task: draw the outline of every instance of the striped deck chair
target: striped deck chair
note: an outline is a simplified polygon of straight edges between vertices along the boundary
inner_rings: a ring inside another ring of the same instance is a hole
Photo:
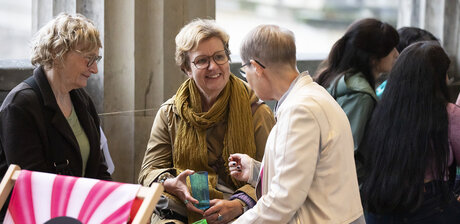
[[[130,223],[149,223],[151,215],[160,196],[163,191],[163,187],[159,184],[155,184],[149,188],[138,185],[78,177],[66,176],[40,172],[22,170],[16,165],[11,165],[0,184],[0,208],[4,204],[11,190],[14,186],[4,223],[26,223],[30,224],[39,223],[111,223],[111,224],[132,222]],[[143,200],[134,218],[130,219],[130,214],[133,203],[136,198],[141,198]]]

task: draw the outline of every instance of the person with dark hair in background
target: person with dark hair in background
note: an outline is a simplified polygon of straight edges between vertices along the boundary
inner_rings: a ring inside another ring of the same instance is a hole
[[[364,208],[368,211],[366,219],[368,224],[379,223],[458,223],[460,219],[460,203],[456,201],[452,189],[452,182],[455,178],[455,168],[460,158],[460,108],[448,102],[449,96],[446,81],[447,72],[450,62],[449,58],[443,49],[438,43],[431,41],[413,43],[402,52],[389,75],[387,87],[369,122],[368,130],[364,137],[361,150],[366,159],[365,167],[367,172],[361,189]]]
[[[398,30],[399,38],[399,42],[396,48],[400,54],[406,47],[415,42],[422,41],[435,41],[439,43],[439,40],[431,33],[425,30],[415,27],[403,27],[399,29]],[[385,79],[387,78],[386,75],[384,80],[376,89],[376,95],[380,100],[385,88],[387,82]]]
[[[349,120],[353,135],[354,143],[356,166],[358,173],[358,178],[362,177],[362,159],[359,154],[359,150],[362,138],[365,132],[367,122],[371,115],[377,102],[377,98],[375,94],[375,81],[381,73],[389,72],[399,54],[395,47],[398,43],[399,39],[397,31],[390,25],[375,19],[362,19],[350,25],[346,32],[333,46],[327,60],[323,62],[316,78],[317,83],[325,87],[328,91],[336,100],[345,112]]]
[[[89,96],[84,89],[90,76],[98,72],[97,62],[102,58],[99,54],[99,50],[102,46],[98,30],[90,20],[79,14],[73,15],[61,13],[39,30],[34,39],[31,61],[36,67],[33,72],[33,76],[16,86],[7,96],[0,109],[0,174],[4,175],[9,165],[14,164],[19,165],[22,169],[82,177],[111,180],[100,147],[100,121],[94,105]],[[8,207],[6,202],[3,212]]]

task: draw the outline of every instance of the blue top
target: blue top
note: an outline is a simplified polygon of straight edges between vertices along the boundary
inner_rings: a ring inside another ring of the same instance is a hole
[[[379,98],[377,99],[381,99],[382,96],[386,86],[387,80],[385,80],[385,81],[381,83],[382,84],[378,86],[375,91],[376,91],[376,96]]]

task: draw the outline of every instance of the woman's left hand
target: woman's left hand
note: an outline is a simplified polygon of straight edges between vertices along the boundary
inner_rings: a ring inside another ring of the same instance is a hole
[[[208,223],[213,224],[218,224],[227,223],[233,220],[243,213],[243,209],[241,203],[237,200],[230,200],[214,199],[210,201],[210,205],[211,207],[205,211],[203,216],[207,221]]]

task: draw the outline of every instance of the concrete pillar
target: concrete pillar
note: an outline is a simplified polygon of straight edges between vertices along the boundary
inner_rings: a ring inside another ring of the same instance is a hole
[[[122,0],[107,0],[105,5],[104,14],[105,21],[104,40],[105,44],[104,59],[105,63],[104,88],[104,112],[107,113],[123,111],[130,111],[134,109],[134,95],[135,73],[134,45],[135,41],[134,36],[134,2]],[[102,117],[105,133],[108,140],[108,144],[115,166],[114,180],[125,182],[132,182],[133,172],[133,158],[134,132],[134,117],[132,113],[120,113],[122,114],[108,115]]]
[[[76,12],[81,14],[92,20],[95,25],[98,29],[100,34],[100,38],[102,42],[102,46],[104,46],[104,0],[76,0]],[[104,57],[98,64],[98,72],[96,75],[92,75],[88,81],[87,87],[85,88],[88,93],[91,97],[95,105],[96,109],[99,113],[103,112],[104,88]],[[105,47],[102,47],[99,54],[103,56],[104,54]]]
[[[58,0],[33,0],[32,3],[32,33],[37,32],[40,28],[57,15],[62,12],[75,13],[76,11],[76,0],[68,0],[64,1]]]
[[[449,72],[455,80],[455,85],[460,86],[460,7],[460,0],[439,0],[435,1],[425,0],[400,0],[399,4],[398,23],[398,28],[404,26],[413,26],[428,30],[435,35],[439,39],[452,61],[452,66]]]
[[[440,39],[443,44],[444,31],[444,27],[448,25],[446,24],[444,20],[446,14],[445,13],[445,4],[446,0],[436,0],[438,1],[426,1],[426,5],[424,15],[425,13],[424,20],[424,28],[429,31],[433,33],[436,37]]]
[[[194,0],[193,2],[188,0],[159,0],[155,1],[145,0],[139,0],[135,2],[135,70],[135,110],[142,110],[147,109],[147,111],[135,113],[135,124],[134,167],[134,172],[133,176],[134,182],[136,182],[142,161],[145,153],[146,147],[154,117],[158,109],[162,103],[174,95],[180,85],[186,78],[175,63],[174,57],[175,51],[175,37],[181,28],[187,23],[195,18],[215,18],[215,0]]]

